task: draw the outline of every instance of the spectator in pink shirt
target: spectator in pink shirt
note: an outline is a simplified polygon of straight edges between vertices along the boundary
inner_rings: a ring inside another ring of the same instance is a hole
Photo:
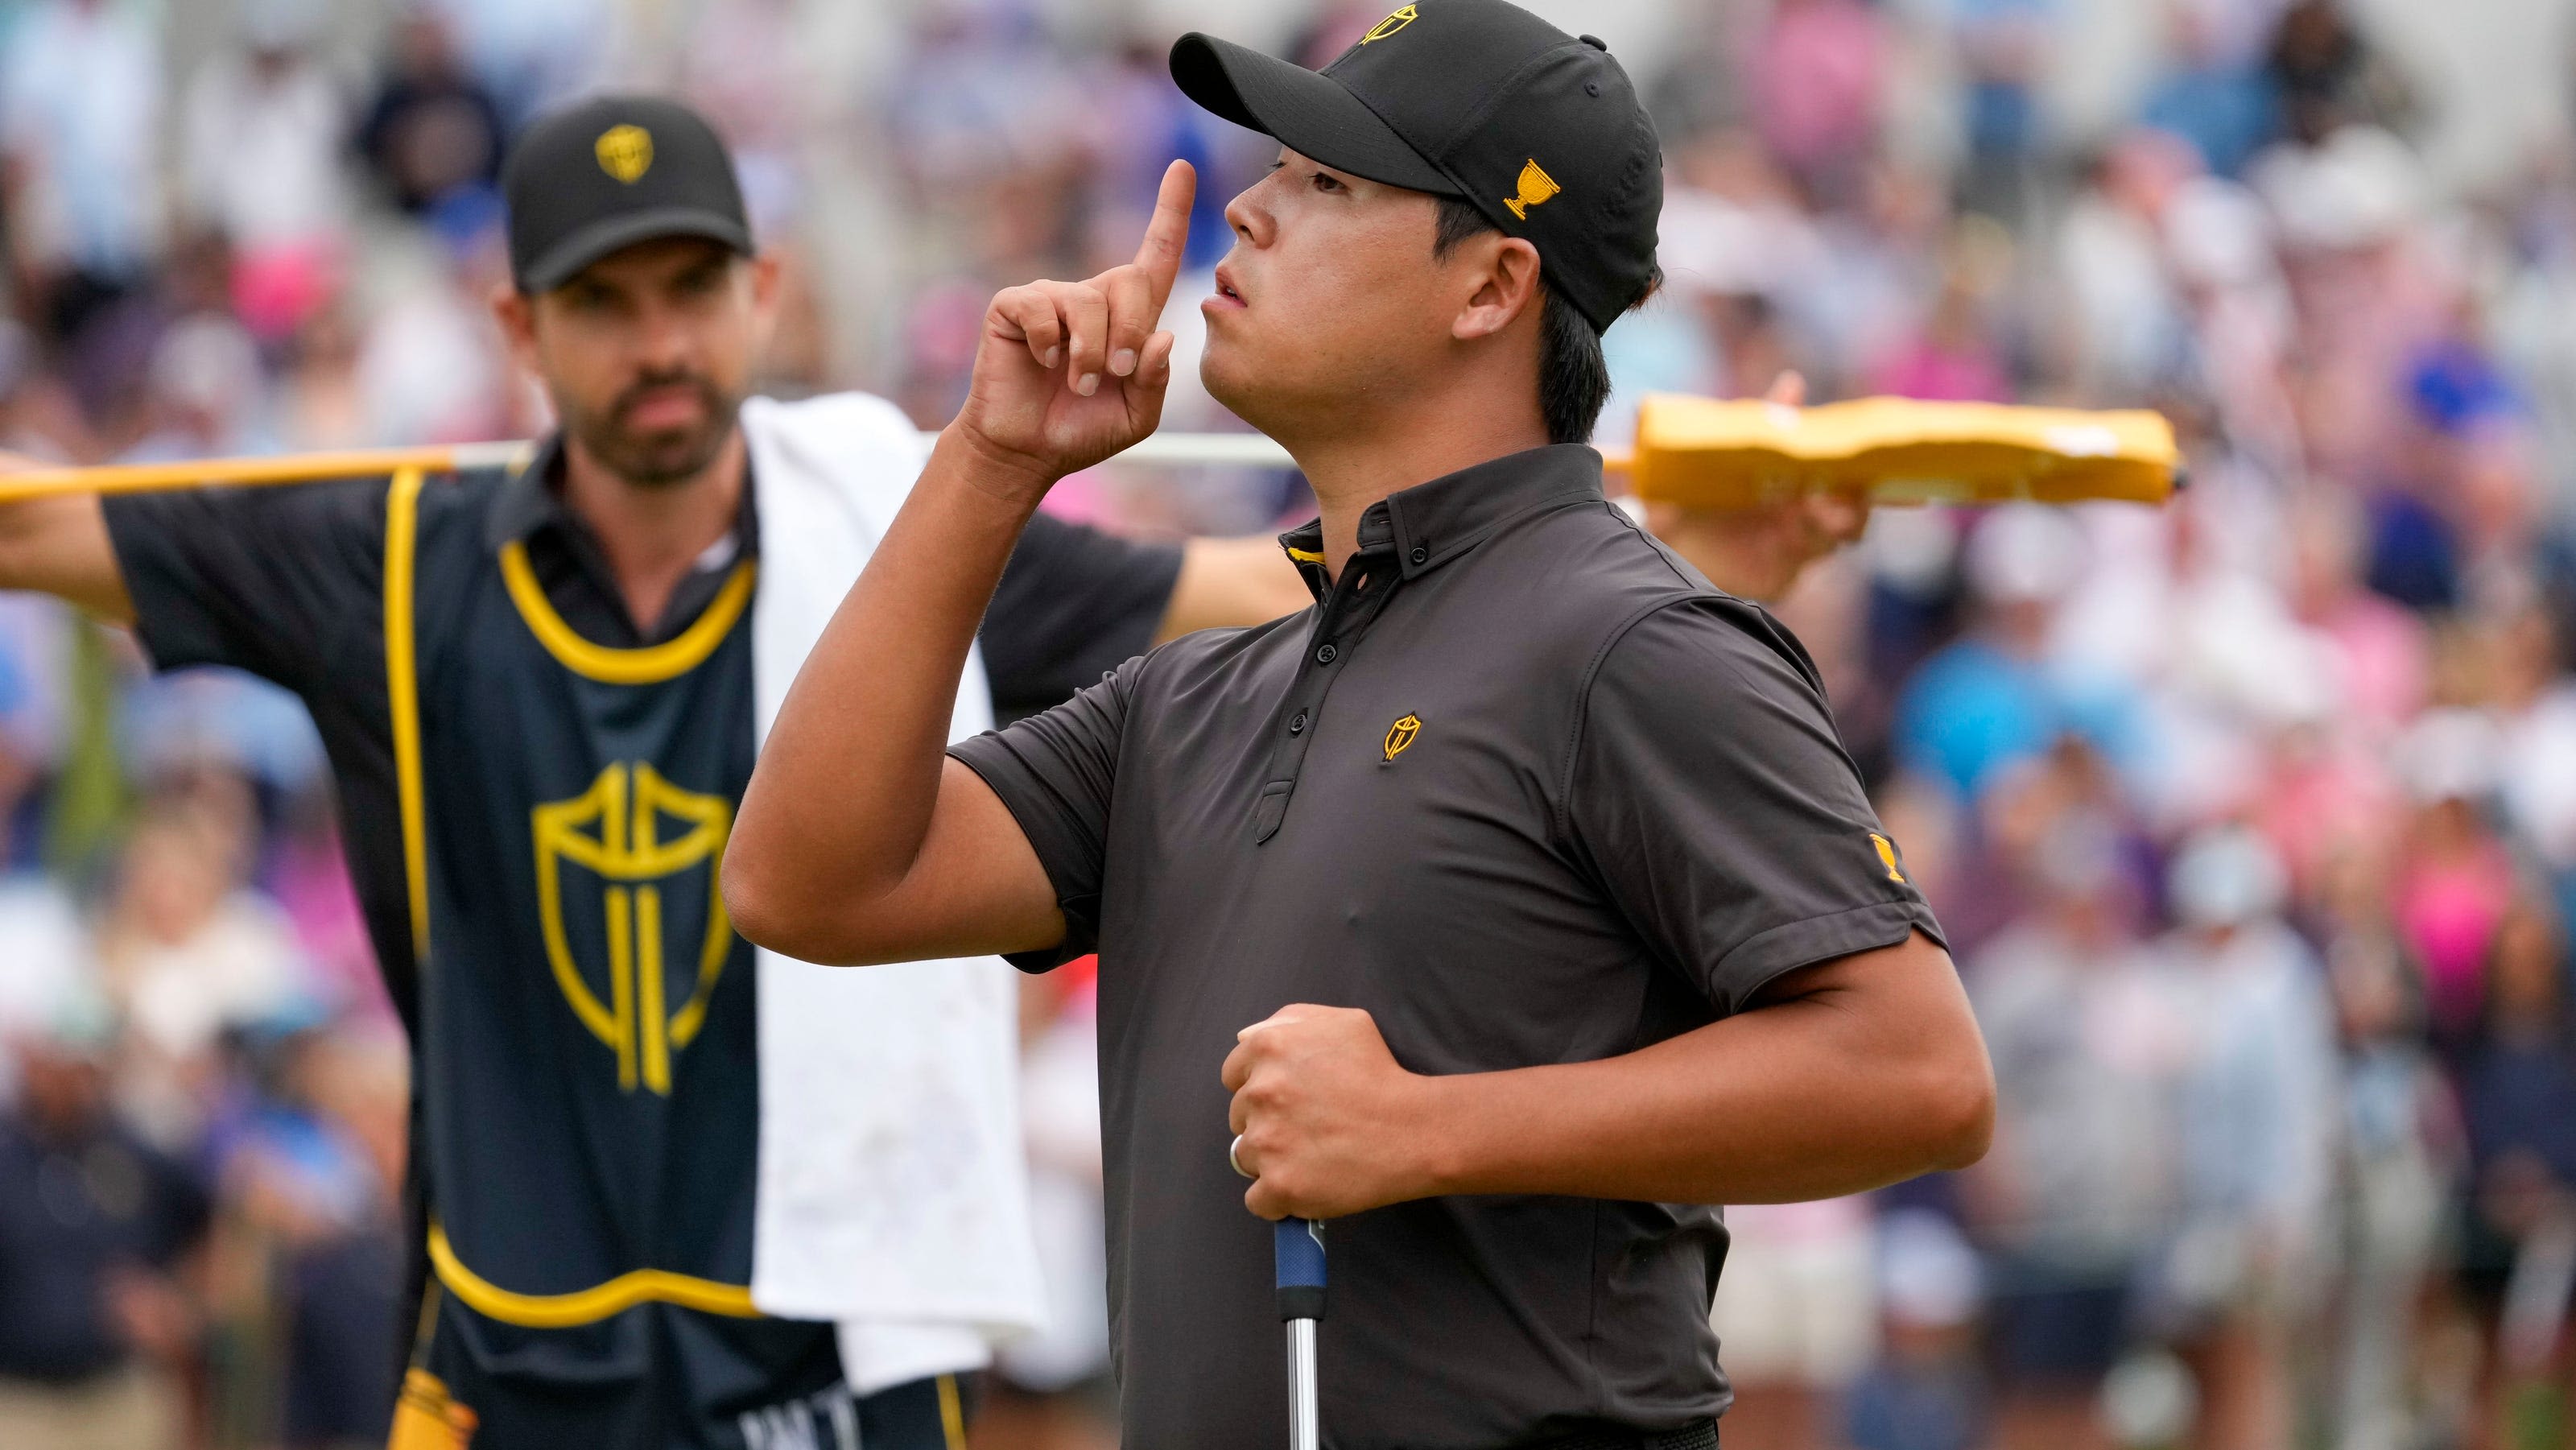
[[[1751,54],[1750,78],[1757,129],[1774,155],[1818,197],[1850,199],[1864,163],[1877,141],[1884,93],[1886,41],[1880,14],[1860,0],[1781,0]]]

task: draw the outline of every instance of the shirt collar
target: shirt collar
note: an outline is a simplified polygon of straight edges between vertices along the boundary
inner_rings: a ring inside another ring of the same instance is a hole
[[[487,512],[487,543],[495,550],[512,541],[524,542],[548,526],[564,531],[569,538],[591,541],[594,531],[563,503],[561,488],[564,459],[560,432],[547,436],[524,465],[507,475],[496,491]],[[758,522],[754,499],[754,482],[746,456],[744,486],[726,563],[758,556]]]
[[[1358,523],[1360,553],[1391,551],[1403,578],[1410,580],[1468,551],[1503,526],[1531,512],[1565,503],[1604,497],[1601,456],[1586,445],[1549,445],[1496,458],[1397,492],[1365,509]],[[1327,588],[1320,518],[1278,537],[1319,599]]]

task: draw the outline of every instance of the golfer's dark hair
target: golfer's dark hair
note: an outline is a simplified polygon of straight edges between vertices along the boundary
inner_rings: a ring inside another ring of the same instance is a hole
[[[1541,352],[1538,366],[1541,413],[1552,444],[1587,443],[1612,389],[1600,337],[1582,313],[1542,276]],[[1436,198],[1438,210],[1432,255],[1439,260],[1468,239],[1500,229],[1468,200],[1446,196]],[[1646,288],[1629,305],[1630,310],[1642,305],[1662,281],[1659,267]]]

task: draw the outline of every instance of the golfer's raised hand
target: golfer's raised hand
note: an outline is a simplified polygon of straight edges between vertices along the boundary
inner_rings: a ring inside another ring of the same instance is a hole
[[[1368,1011],[1296,1004],[1242,1030],[1220,1076],[1232,1094],[1230,1129],[1242,1137],[1234,1153],[1238,1169],[1255,1179],[1244,1196],[1247,1207],[1262,1218],[1333,1218],[1431,1193],[1422,1085],[1429,1081],[1404,1069],[1393,1057]]]
[[[1134,261],[1081,282],[1040,281],[1000,291],[988,310],[966,402],[955,424],[979,451],[1025,475],[1040,492],[1056,479],[1111,457],[1154,431],[1159,421],[1169,380],[1173,334],[1159,329],[1159,320],[1184,253],[1195,175],[1187,162],[1174,161],[1162,179],[1155,209]]]

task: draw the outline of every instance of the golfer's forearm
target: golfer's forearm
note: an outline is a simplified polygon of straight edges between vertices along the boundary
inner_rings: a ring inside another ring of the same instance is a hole
[[[1447,1194],[1559,1194],[1633,1200],[1724,1204],[1797,1201],[1861,1192],[1928,1171],[1962,1167],[1981,1153],[1985,1132],[1977,1075],[1963,1065],[1934,1062],[1872,1064],[1803,1049],[1762,1012],[1615,1060],[1431,1080],[1446,1104],[1433,1119],[1450,1127],[1448,1148],[1432,1148],[1428,1192]]]
[[[859,918],[905,885],[924,851],[940,801],[944,754],[961,669],[980,619],[1038,494],[960,441],[954,430],[942,437],[907,501],[799,672],[763,747],[734,829],[724,868],[728,902],[745,934],[778,948],[825,923]]]
[[[1587,1063],[1424,1080],[1428,1111],[1419,1117],[1431,1192],[1557,1194],[1666,1202],[1735,1203],[1797,1201],[1862,1191],[1929,1171],[1963,1167],[1982,1155],[1991,1131],[1992,1081],[1982,1044],[1962,1002],[1899,1015],[1824,995],[1760,1008],[1625,1056]]]

